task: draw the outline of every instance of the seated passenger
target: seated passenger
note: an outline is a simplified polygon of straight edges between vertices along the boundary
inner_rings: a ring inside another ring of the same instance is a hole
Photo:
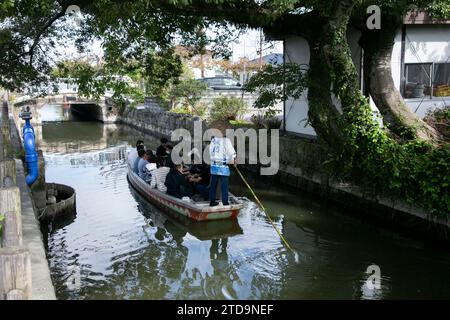
[[[172,167],[166,177],[165,184],[167,188],[167,194],[171,195],[175,197],[180,198],[187,196],[188,197],[192,197],[192,192],[191,187],[182,172],[183,164],[175,164],[173,168]]]
[[[157,148],[156,152],[156,156],[159,157],[166,157],[168,154],[167,145],[168,147],[168,140],[165,138],[161,138],[160,143],[161,141],[161,145]]]
[[[134,161],[133,168],[133,172],[137,174],[139,174],[139,164],[140,160],[144,157],[145,153],[146,153],[144,149],[139,149],[138,152],[138,156]]]
[[[165,156],[166,162],[166,166],[170,167],[168,168],[173,168],[174,164],[171,157],[171,153],[173,149],[173,146],[169,144],[167,146],[167,153],[168,151],[166,158]]]
[[[148,160],[149,162],[150,163],[146,164],[143,171],[144,171],[143,177],[144,181],[145,181],[150,184],[151,182],[152,176],[154,172],[157,168],[156,159],[154,156],[150,156]]]
[[[151,187],[156,189],[162,192],[166,192],[167,191],[167,187],[165,185],[166,178],[168,173],[169,173],[170,169],[166,164],[167,160],[162,157],[159,157],[157,161],[158,168],[153,172],[150,184]]]
[[[138,156],[138,151],[141,149],[145,149],[144,144],[145,143],[141,140],[138,140],[136,143],[136,148],[135,148],[131,150],[130,151],[128,155],[128,162],[130,166],[133,166],[135,160]]]
[[[192,184],[194,193],[202,196],[205,201],[209,199],[209,187],[211,175],[209,166],[204,163],[197,165],[191,169],[195,170],[195,173],[191,174],[190,180],[189,180]]]
[[[147,150],[145,153],[145,155],[139,160],[138,167],[138,174],[140,178],[144,179],[146,175],[145,168],[145,166],[149,163],[150,158],[153,156],[153,152],[151,150]]]

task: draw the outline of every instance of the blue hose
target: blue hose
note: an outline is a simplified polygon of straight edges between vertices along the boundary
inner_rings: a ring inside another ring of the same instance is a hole
[[[25,119],[25,125],[23,128],[23,137],[25,153],[25,161],[27,165],[27,169],[28,173],[26,177],[26,181],[27,185],[31,185],[35,182],[38,177],[38,155],[36,151],[35,144],[35,137],[34,130],[30,123],[29,119]]]

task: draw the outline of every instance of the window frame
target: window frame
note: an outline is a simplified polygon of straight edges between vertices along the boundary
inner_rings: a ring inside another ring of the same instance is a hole
[[[405,94],[407,81],[407,66],[414,65],[430,65],[430,78],[428,86],[430,87],[430,94],[424,95],[424,97],[430,96],[430,99],[437,98],[449,97],[450,95],[448,96],[433,96],[434,88],[436,88],[435,81],[435,65],[438,64],[449,64],[450,66],[450,62],[449,60],[445,61],[422,62],[405,63],[404,62],[402,79],[404,84],[403,87],[403,92],[401,92],[403,99],[421,99],[419,98],[405,98]]]

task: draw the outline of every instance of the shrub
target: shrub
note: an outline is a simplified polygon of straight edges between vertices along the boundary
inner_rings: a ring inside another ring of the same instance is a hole
[[[255,127],[259,129],[261,128],[268,129],[278,129],[281,127],[282,121],[281,119],[275,116],[271,112],[267,112],[263,114],[259,112],[259,113],[256,114],[251,116],[251,120]]]
[[[210,121],[222,120],[226,120],[228,121],[237,119],[244,114],[247,108],[245,103],[243,100],[236,97],[221,96],[213,100],[213,104],[210,110],[209,117]]]
[[[171,109],[170,111],[176,113],[184,114],[188,114],[201,117],[202,118],[204,118],[206,114],[208,108],[206,104],[201,102],[197,102],[194,106],[185,105],[181,105]]]
[[[3,230],[3,225],[4,215],[0,214],[0,239],[1,241],[3,231],[2,228]]]
[[[264,115],[262,113],[258,113],[251,116],[251,118],[252,123],[253,123],[257,129],[264,128],[264,124],[265,120]]]
[[[425,115],[424,121],[426,122],[435,129],[443,136],[446,141],[450,141],[450,106],[446,106],[446,107],[432,111],[427,112],[426,117]]]
[[[189,109],[190,113],[194,113],[203,93],[207,88],[206,84],[198,80],[186,77],[181,79],[180,81],[172,86],[169,91],[170,100],[173,107],[177,108],[181,107],[182,108]]]

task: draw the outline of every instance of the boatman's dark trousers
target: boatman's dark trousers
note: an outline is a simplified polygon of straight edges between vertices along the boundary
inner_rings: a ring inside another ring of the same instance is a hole
[[[216,195],[217,185],[220,179],[221,184],[221,188],[222,204],[224,205],[228,205],[228,176],[211,175],[210,187],[209,198],[210,196],[210,201],[211,203],[215,202],[216,198]]]

